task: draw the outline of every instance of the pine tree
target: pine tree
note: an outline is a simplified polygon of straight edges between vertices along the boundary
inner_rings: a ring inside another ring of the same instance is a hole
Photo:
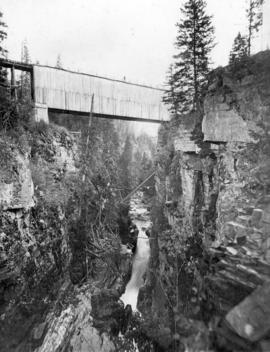
[[[21,50],[21,60],[23,63],[27,63],[27,64],[31,63],[31,61],[28,45],[26,38],[22,43]]]
[[[197,110],[203,86],[206,81],[206,77],[209,71],[209,56],[214,44],[214,28],[211,23],[211,16],[206,15],[206,2],[203,0],[187,0],[181,10],[183,17],[179,23],[177,23],[178,33],[175,45],[178,52],[174,57],[174,64],[170,69],[168,82],[169,88],[164,97],[164,102],[171,105],[171,112],[176,110],[181,113],[187,113],[193,109]]]
[[[247,41],[246,37],[241,35],[240,31],[236,37],[235,37],[231,52],[230,53],[229,60],[229,64],[233,64],[240,61],[242,59],[247,56],[248,52]]]
[[[21,96],[25,98],[30,98],[31,88],[31,83],[30,76],[28,72],[23,72],[22,70],[20,79],[21,91]],[[31,60],[28,45],[26,38],[22,43],[21,48],[21,62],[28,64],[32,63],[31,62]]]
[[[6,29],[7,25],[3,22],[2,18],[3,16],[2,12],[0,12],[0,58],[2,58],[6,56],[7,54],[7,50],[4,49],[3,45],[3,41],[7,38],[7,34]],[[0,69],[0,84],[4,85],[6,82],[6,71],[1,68]]]
[[[125,196],[131,191],[132,187],[132,177],[130,169],[131,169],[131,165],[133,157],[133,148],[131,135],[127,135],[123,151],[119,161],[120,177],[120,187],[122,187],[122,192],[121,192],[123,197]]]
[[[180,108],[185,96],[181,90],[180,79],[181,77],[178,78],[173,64],[171,64],[168,71],[167,80],[167,85],[168,89],[166,90],[166,94],[164,95],[163,100],[164,103],[169,105],[169,109],[172,114],[176,115]]]
[[[264,0],[249,0],[249,5],[246,11],[247,15],[248,22],[248,26],[247,47],[249,57],[251,54],[252,38],[253,40],[254,35],[259,29],[262,24],[262,18],[263,20],[262,13],[262,6],[264,2]]]
[[[6,29],[7,25],[3,22],[2,18],[4,13],[0,12],[0,57],[6,57],[4,56],[8,53],[7,52],[2,45],[2,42],[7,38],[7,34]]]
[[[0,129],[6,128],[6,114],[9,108],[10,103],[9,100],[10,97],[7,88],[8,84],[7,79],[7,74],[6,69],[4,69],[0,67]],[[3,45],[4,40],[7,38],[7,34],[6,30],[7,26],[3,21],[2,19],[3,15],[1,11],[0,13],[0,58],[6,57],[7,53]]]
[[[63,68],[61,57],[61,56],[59,53],[57,57],[56,68]]]

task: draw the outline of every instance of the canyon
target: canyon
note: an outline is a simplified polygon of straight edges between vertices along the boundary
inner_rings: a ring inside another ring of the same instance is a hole
[[[91,158],[92,184],[84,185],[78,156],[81,148],[78,133],[72,133],[63,127],[40,123],[18,133],[0,137],[0,193],[1,220],[0,239],[0,351],[32,352],[135,351],[134,341],[141,352],[197,352],[201,351],[268,352],[270,347],[269,311],[270,241],[270,51],[264,51],[233,65],[211,71],[198,112],[174,116],[160,127],[155,158],[152,163],[155,170],[155,190],[143,205],[147,210],[147,220],[144,212],[136,219],[139,233],[147,243],[142,252],[143,265],[132,301],[121,298],[132,279],[132,252],[128,247],[141,240],[130,231],[132,209],[125,209],[120,235],[101,224],[106,221],[116,229],[117,216],[113,213],[118,201],[115,190],[103,178],[105,160],[109,165],[106,170],[115,171],[115,166],[105,152],[114,148],[109,142],[115,138],[109,125],[93,125],[91,137],[96,140],[97,148],[90,151],[90,156],[97,152],[98,158]],[[103,156],[100,140],[107,143]],[[151,224],[148,237],[141,233]],[[81,184],[85,189],[85,197],[80,197]],[[140,312],[138,317],[125,302]],[[92,226],[96,221],[100,227]]]

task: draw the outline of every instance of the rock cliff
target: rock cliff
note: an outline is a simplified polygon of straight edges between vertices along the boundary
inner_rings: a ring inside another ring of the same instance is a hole
[[[0,142],[0,350],[9,352],[16,351],[59,352],[64,350],[81,351],[100,351],[107,352],[115,350],[112,331],[117,323],[117,316],[124,313],[124,308],[116,302],[124,291],[124,286],[131,269],[131,256],[120,252],[120,240],[115,237],[110,240],[119,245],[119,257],[113,251],[104,263],[101,257],[92,258],[93,271],[86,281],[87,268],[80,254],[86,250],[79,234],[80,228],[73,233],[70,224],[78,218],[78,210],[76,206],[76,186],[80,177],[78,159],[79,142],[65,128],[39,123],[9,134],[1,133]],[[101,310],[107,310],[100,318],[96,313],[95,298],[104,294],[103,289],[107,292],[107,300],[100,300]],[[110,245],[105,235],[99,239],[105,247]],[[104,325],[102,330],[95,327],[97,320]],[[110,268],[109,274],[105,264],[109,264]]]
[[[253,294],[246,303],[242,303],[258,286],[267,285],[262,291],[267,296],[270,273],[270,138],[270,51],[264,51],[236,65],[217,69],[211,73],[200,111],[173,118],[169,124],[162,126],[159,132],[156,184],[156,200],[153,212],[153,228],[151,238],[151,260],[147,283],[139,294],[139,308],[148,322],[146,331],[166,351],[268,351],[270,332],[265,313],[255,315],[255,311],[269,305],[269,298],[258,300],[259,294]],[[248,305],[251,315],[243,314]]]

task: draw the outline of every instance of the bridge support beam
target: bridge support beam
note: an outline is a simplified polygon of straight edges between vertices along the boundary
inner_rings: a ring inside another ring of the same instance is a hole
[[[34,108],[34,117],[36,122],[44,121],[45,123],[49,123],[48,108],[48,106],[44,104],[35,103]]]

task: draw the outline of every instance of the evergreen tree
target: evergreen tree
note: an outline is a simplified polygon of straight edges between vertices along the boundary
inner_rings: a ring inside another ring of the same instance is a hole
[[[21,60],[23,63],[27,63],[27,64],[31,63],[30,55],[28,45],[26,38],[22,43],[21,50]]]
[[[163,101],[164,103],[169,105],[169,111],[174,115],[176,115],[184,99],[184,95],[183,92],[179,91],[178,87],[180,82],[174,69],[174,65],[172,64],[171,64],[168,71],[167,80],[167,86],[168,88],[165,95],[164,94]]]
[[[229,60],[229,64],[233,64],[247,56],[248,52],[247,44],[247,40],[246,37],[242,36],[240,32],[239,32],[237,36],[235,37],[231,52],[230,53]]]
[[[61,56],[59,53],[57,57],[56,68],[63,68],[61,57]]]
[[[84,209],[85,222],[89,225],[92,223],[101,223],[105,226],[109,225],[112,229],[116,227],[117,213],[117,206],[120,196],[118,191],[119,179],[119,169],[118,164],[120,156],[119,149],[119,144],[117,132],[114,127],[113,122],[109,120],[92,117],[91,124],[86,128],[85,124],[82,128],[81,149],[81,158],[80,162],[81,170],[81,184],[78,184],[78,191],[80,195],[81,209]]]
[[[21,96],[24,98],[30,98],[31,90],[31,85],[30,74],[27,72],[23,72],[22,70],[20,79],[21,91]],[[21,62],[28,64],[32,63],[31,62],[29,50],[26,38],[22,43],[21,48]]]
[[[0,67],[0,129],[6,128],[8,118],[7,113],[8,110],[9,112],[10,104],[10,96],[9,92],[7,88],[8,84],[7,79],[7,74],[6,69],[4,69]],[[3,45],[4,40],[7,38],[7,34],[6,30],[7,26],[3,21],[2,19],[3,15],[1,11],[0,14],[0,58],[5,58],[7,54],[7,49],[6,51]]]
[[[3,44],[4,40],[7,38],[7,34],[6,29],[7,25],[3,22],[2,18],[3,16],[2,12],[0,12],[0,58],[2,58],[6,56],[7,54],[7,50],[4,49]],[[1,67],[0,70],[0,85],[5,85],[6,83],[6,70],[3,70]]]
[[[130,169],[131,169],[131,165],[133,157],[133,149],[132,140],[130,135],[127,135],[123,151],[119,161],[120,175],[120,185],[119,185],[122,189],[122,196],[124,197],[131,191],[132,187],[132,177]]]
[[[17,101],[17,95],[14,87],[10,87],[7,77],[7,73],[5,69],[0,68],[0,130],[14,129],[19,123],[28,121],[30,117],[31,106],[22,100]],[[3,15],[0,11],[0,57],[7,57],[7,52],[3,46],[3,42],[7,36],[6,29],[7,25],[1,20]],[[31,86],[29,82],[29,87]],[[30,88],[29,89],[30,94]]]
[[[3,46],[3,41],[7,38],[7,34],[6,29],[7,25],[3,22],[2,18],[3,16],[2,12],[0,12],[0,57],[5,57],[7,53]]]
[[[251,52],[252,40],[255,34],[259,29],[262,24],[262,18],[263,20],[262,13],[262,7],[264,0],[249,0],[249,5],[246,11],[247,15],[248,23],[248,28],[247,45],[247,49],[248,55],[251,55]]]
[[[211,23],[211,16],[206,15],[206,2],[203,0],[187,0],[181,10],[182,16],[181,21],[177,23],[178,33],[175,45],[178,52],[174,57],[175,62],[170,69],[168,82],[169,88],[164,97],[164,102],[171,105],[171,112],[176,110],[181,113],[187,113],[193,109],[197,110],[203,86],[206,81],[206,77],[209,71],[209,56],[214,44],[214,29]]]

